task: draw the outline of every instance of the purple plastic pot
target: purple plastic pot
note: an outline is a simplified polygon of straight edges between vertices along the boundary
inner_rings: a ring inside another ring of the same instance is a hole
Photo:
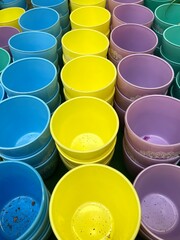
[[[129,98],[135,99],[141,96],[152,94],[165,94],[172,82],[174,78],[174,72],[172,66],[165,61],[161,58],[154,55],[141,53],[127,56],[120,61],[117,67],[118,76],[117,79],[117,85],[122,94]]]
[[[115,66],[116,68],[117,66],[119,62],[120,61],[116,61],[116,59],[114,59],[111,55],[109,51],[107,57]]]
[[[178,130],[180,121],[180,100],[169,96],[163,95],[149,95],[140,98],[134,101],[127,109],[125,115],[125,124],[129,141],[134,148],[142,154],[149,157],[156,158],[160,157],[163,158],[179,156],[180,154],[180,135]]]
[[[115,100],[119,107],[120,107],[125,111],[128,107],[133,101],[133,99],[128,98],[124,95],[122,94],[117,85],[117,83],[115,89],[115,94],[114,96]]]
[[[124,130],[124,122],[125,110],[124,110],[119,106],[115,100],[115,98],[113,102],[113,107],[115,110],[119,118],[120,124],[120,129],[123,130]]]
[[[8,44],[8,40],[14,35],[20,32],[17,28],[9,26],[1,26],[0,29],[0,48],[4,48],[6,50],[10,53],[9,47]]]
[[[152,54],[154,51],[158,43],[158,38],[154,31],[147,27],[140,24],[132,23],[127,23],[116,27],[111,31],[110,36],[110,44],[109,51],[112,57],[118,61],[119,61],[126,56],[131,54],[138,53],[148,53]]]
[[[119,5],[114,8],[112,15],[112,23],[111,27],[112,29],[120,25],[127,23],[134,23],[141,24],[148,27],[151,27],[152,24],[154,19],[154,15],[152,11],[148,8],[142,5],[138,4],[126,3],[128,4]]]
[[[180,197],[179,193],[180,189],[180,167],[175,165],[169,164],[157,164],[144,169],[136,178],[134,182],[134,186],[138,194],[141,204],[142,213],[141,228],[146,235],[152,239],[160,240],[175,240],[179,239],[180,233],[180,220],[179,216],[180,212]]]
[[[125,166],[129,174],[134,178],[146,167],[140,165],[138,162],[134,161],[128,153],[124,141],[123,142],[123,158]]]
[[[106,4],[106,8],[112,13],[114,8],[117,6],[122,5],[128,3],[139,4],[143,5],[144,1],[142,0],[107,0]]]
[[[126,127],[124,130],[124,142],[126,149],[127,152],[131,159],[137,162],[141,165],[147,167],[151,165],[163,163],[168,163],[175,164],[180,160],[180,156],[170,157],[163,158],[163,156],[158,158],[153,158],[150,156],[145,156],[138,151],[133,147],[129,141],[126,130]]]

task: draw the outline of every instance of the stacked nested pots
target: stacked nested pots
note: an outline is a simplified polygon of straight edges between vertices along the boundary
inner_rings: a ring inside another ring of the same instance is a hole
[[[147,167],[155,164],[164,163],[173,164],[177,164],[180,158],[180,142],[179,135],[177,130],[180,116],[180,104],[179,100],[169,96],[156,94],[142,97],[136,100],[130,105],[126,111],[125,116],[125,131],[123,139],[123,147],[125,164],[130,174],[134,177],[140,172]]]
[[[179,49],[180,47],[178,37],[179,39],[179,33],[178,35],[179,27],[178,25],[180,20],[179,13],[179,7],[180,7],[178,3],[164,3],[156,8],[154,12],[154,17],[155,15],[154,22],[152,28],[157,35],[159,40],[159,42],[157,48],[157,52],[159,56],[166,60],[173,68],[175,75],[180,71],[179,53]]]
[[[16,161],[8,161],[6,162],[0,162],[0,189],[3,190],[3,194],[1,195],[0,208],[0,222],[1,220],[0,237],[2,239],[15,239],[28,240],[32,239],[36,240],[43,239],[48,239],[52,232],[49,219],[49,205],[50,195],[42,179],[36,170],[28,164]]]
[[[43,178],[49,178],[55,170],[58,162],[58,154],[56,149],[55,144],[51,136],[49,127],[50,123],[50,112],[48,107],[46,103],[39,98],[31,95],[19,95],[8,98],[4,100],[0,103],[0,109],[1,117],[0,122],[1,128],[0,151],[0,155],[3,160],[9,162],[14,161],[27,163],[32,166],[40,173]]]
[[[133,54],[123,58],[119,63],[117,67],[117,78],[115,95],[114,102],[114,106],[119,116],[120,120],[124,125],[124,116],[127,109],[133,101],[141,97],[146,95],[159,94],[166,95],[169,87],[173,81],[174,77],[174,72],[171,66],[165,61],[161,58],[154,55],[148,54],[138,53],[140,54]]]
[[[117,72],[115,67],[112,62],[106,58],[100,56],[90,55],[86,55],[84,56],[78,57],[70,61],[63,66],[61,73],[61,79],[63,86],[64,95],[66,100],[73,99],[71,98],[82,96],[91,96],[96,97],[102,99],[112,105],[113,105],[113,101],[115,89],[116,80]]]
[[[115,111],[112,106],[105,101],[99,98],[95,97],[85,96],[76,97],[62,103],[55,111],[52,116],[50,124],[50,128],[52,136],[54,140],[60,156],[63,162],[68,169],[74,168],[81,165],[85,165],[95,163],[108,164],[112,158],[115,148],[119,126],[119,122],[118,117]]]

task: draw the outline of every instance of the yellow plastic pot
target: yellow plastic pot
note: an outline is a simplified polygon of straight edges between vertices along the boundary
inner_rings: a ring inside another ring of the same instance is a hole
[[[127,178],[123,174],[111,167],[101,164],[91,164],[77,167],[67,172],[59,181],[56,185],[51,195],[49,211],[51,225],[54,233],[57,239],[70,240],[97,240],[101,239],[105,240],[133,240],[135,239],[140,227],[141,215],[141,211],[140,202],[136,192],[133,186]]]
[[[11,7],[9,8],[1,9],[0,12],[0,26],[11,26],[17,28],[20,32],[21,30],[21,29],[19,25],[18,21],[20,17],[25,11],[23,8],[19,7]]]
[[[92,55],[86,55],[74,59],[70,61],[64,65],[61,71],[61,79],[66,93],[70,98],[80,96],[91,96],[98,97],[105,100],[109,98],[113,91],[115,86],[117,74],[116,68],[112,62],[106,58],[98,56]]]
[[[95,6],[87,6],[79,8],[78,8],[72,12],[71,11],[70,18],[71,28],[74,29],[84,28],[88,28],[96,30],[101,32],[105,34],[107,34],[110,28],[110,24],[111,16],[110,12],[106,9],[101,7]]]
[[[79,97],[73,98],[63,103],[56,109],[51,118],[50,127],[51,134],[56,143],[64,153],[73,158],[80,159],[93,159],[98,157],[108,150],[116,137],[119,127],[119,120],[116,112],[111,105],[104,101],[98,98],[92,97]]]
[[[69,61],[79,56],[86,55],[96,55],[104,57],[107,57],[107,55],[109,44],[109,39],[102,33],[98,31],[91,29],[74,29],[64,34],[61,40],[63,53],[66,60],[67,61]]]

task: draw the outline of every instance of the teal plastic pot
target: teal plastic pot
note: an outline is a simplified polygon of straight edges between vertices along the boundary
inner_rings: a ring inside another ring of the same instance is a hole
[[[167,28],[171,26],[176,25],[180,23],[180,13],[179,15],[180,9],[180,4],[176,3],[166,3],[161,5],[155,9],[154,14],[155,16],[153,25],[156,30],[161,33]]]

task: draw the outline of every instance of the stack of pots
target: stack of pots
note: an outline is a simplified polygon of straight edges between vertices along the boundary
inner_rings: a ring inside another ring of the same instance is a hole
[[[0,48],[2,48],[9,52],[10,53],[8,42],[10,38],[11,37],[16,34],[20,32],[19,29],[15,28],[16,27],[6,26],[0,26]]]
[[[160,0],[162,1],[156,0],[144,0],[144,5],[150,9],[154,12],[155,12],[156,8],[160,6],[161,5],[168,3],[172,3],[172,0]]]
[[[61,159],[67,168],[70,169],[74,168],[78,166],[83,165],[94,163],[108,164],[112,158],[114,153],[117,137],[119,126],[119,122],[117,114],[111,105],[99,98],[86,96],[79,97],[73,98],[61,104],[55,111],[52,116],[50,124],[50,128],[51,134],[54,140],[59,153]]]
[[[144,53],[153,54],[155,50],[158,43],[158,39],[156,35],[153,30],[152,30],[148,27],[141,24],[133,23],[125,23],[121,25],[119,25],[112,30],[110,34],[110,44],[108,52],[108,58],[117,66],[120,60],[124,58],[126,56],[137,53]]]
[[[61,96],[59,90],[59,86],[57,74],[57,70],[53,63],[46,59],[35,57],[31,58],[23,58],[19,60],[15,61],[6,67],[2,73],[1,78],[2,87],[3,86],[8,97],[20,95],[32,95],[37,97],[43,100],[48,106],[52,115],[53,111],[60,105],[61,101]],[[16,77],[13,76],[16,75]]]
[[[18,23],[18,20],[21,15],[25,12],[25,9],[24,9],[20,7],[10,7],[0,10],[0,26],[9,26],[17,28],[20,32],[21,30],[21,29]],[[3,2],[2,0],[1,2]]]
[[[169,63],[170,63],[174,70],[175,74],[180,70],[180,66],[179,62],[172,58],[168,54],[164,52],[162,45],[166,37],[163,33],[168,28],[175,25],[178,25],[180,21],[179,11],[180,9],[180,5],[177,3],[165,3],[167,4],[163,4],[157,7],[154,12],[154,22],[152,28],[158,37],[158,44],[156,49],[157,55],[158,55],[164,59]],[[175,44],[178,42],[174,43]]]
[[[109,46],[109,39],[102,33],[96,30],[92,29],[88,29],[82,28],[84,29],[75,29],[70,31],[63,35],[62,39],[62,43],[63,59],[64,64],[76,57],[84,55],[96,55],[104,57],[107,57],[107,54]]]
[[[65,64],[62,69],[61,74],[61,79],[63,86],[64,95],[66,100],[76,97],[83,96],[92,96],[100,98],[112,105],[113,105],[113,101],[115,89],[116,80],[117,72],[115,66],[108,59],[99,56],[91,55],[84,55],[86,56],[81,56],[74,59]]]
[[[176,76],[170,89],[170,94],[171,96],[176,98],[179,99],[180,99],[180,73],[179,71],[176,75]]]
[[[117,112],[121,122],[121,126],[124,126],[124,116],[127,109],[133,102],[135,100],[141,97],[146,95],[159,94],[165,95],[167,92],[169,87],[173,81],[174,77],[174,72],[171,66],[166,61],[161,58],[154,55],[148,54],[138,53],[140,54],[134,54],[124,57],[119,63],[117,67],[117,78],[115,95],[114,100],[114,107]]]
[[[27,0],[2,0],[4,1],[0,1],[0,9],[15,7],[19,7],[24,9],[25,10],[29,9],[28,8],[28,5],[26,1]]]
[[[180,137],[177,131],[180,119],[180,107],[179,100],[169,96],[155,94],[157,95],[150,95],[142,97],[134,101],[129,107],[126,112],[125,117],[125,131],[123,139],[123,147],[124,159],[125,165],[129,173],[132,177],[136,177],[137,174],[147,167],[152,165],[161,163],[176,164],[179,162],[180,156]]]
[[[38,31],[34,31],[30,31],[22,32],[18,33],[10,38],[8,42],[9,46],[13,60],[14,61],[24,58],[31,57],[39,57],[47,59],[53,63],[57,60],[57,40],[52,34],[45,32]]]
[[[110,26],[111,16],[110,12],[106,9],[98,6],[83,6],[85,7],[78,8],[72,12],[71,11],[70,18],[71,28],[73,29],[86,28],[93,29],[99,31],[109,37],[110,31]]]
[[[3,160],[9,162],[13,161],[26,163],[32,166],[40,173],[43,178],[47,178],[52,175],[55,170],[58,163],[58,154],[56,149],[55,144],[51,136],[49,127],[50,123],[50,112],[48,107],[45,102],[38,98],[33,96],[23,95],[19,96],[15,96],[4,100],[0,103],[0,130],[1,134],[0,143],[0,155]]]
[[[69,12],[69,5],[68,0],[54,0],[51,2],[48,0],[31,0],[31,5],[32,3],[33,8],[43,7],[47,7],[56,10],[58,13],[60,18],[60,22],[62,30],[62,35],[66,33],[66,32],[70,30]]]
[[[106,0],[87,0],[89,1],[85,0],[72,0],[68,1],[70,2],[70,8],[71,12],[77,9],[78,8],[80,8],[86,6],[96,6],[100,7],[105,8],[106,4]]]
[[[57,42],[57,49],[55,59],[53,62],[59,71],[58,61],[59,56],[58,57],[59,48],[61,48],[61,44],[62,30],[60,23],[60,18],[58,13],[56,10],[46,7],[40,7],[38,8],[33,8],[27,11],[23,14],[21,16],[18,21],[22,31],[24,32],[29,31],[40,31],[45,32],[51,34],[56,38]],[[47,18],[48,15],[48,20]]]
[[[15,239],[28,240],[32,239],[36,240],[43,239],[48,239],[52,232],[50,224],[49,215],[49,205],[50,195],[44,184],[42,179],[38,173],[31,166],[27,164],[14,161],[8,162],[0,162],[0,189],[3,189],[3,194],[1,195],[0,208],[1,209],[0,216],[1,223],[0,234],[0,239]]]
[[[115,7],[117,7],[117,6],[129,3],[138,4],[143,5],[143,2],[145,1],[141,0],[107,0],[106,3],[106,7],[110,12],[112,14]]]
[[[180,26],[178,25],[174,25],[169,27],[165,30],[164,29],[162,40],[162,44],[160,48],[160,53],[163,59],[165,59],[173,68],[176,75],[180,70],[180,33],[179,35],[180,30]]]
[[[2,84],[0,84],[0,102],[5,99],[5,95],[4,86],[3,88]]]
[[[5,68],[9,65],[11,61],[11,57],[8,51],[3,48],[0,48],[0,60],[1,58],[0,65],[0,77],[2,73]]]
[[[115,7],[112,13],[111,29],[113,29],[118,26],[127,23],[134,23],[141,24],[150,28],[154,20],[154,15],[152,11],[148,8],[142,5],[138,4],[127,3],[125,4],[119,5]]]

